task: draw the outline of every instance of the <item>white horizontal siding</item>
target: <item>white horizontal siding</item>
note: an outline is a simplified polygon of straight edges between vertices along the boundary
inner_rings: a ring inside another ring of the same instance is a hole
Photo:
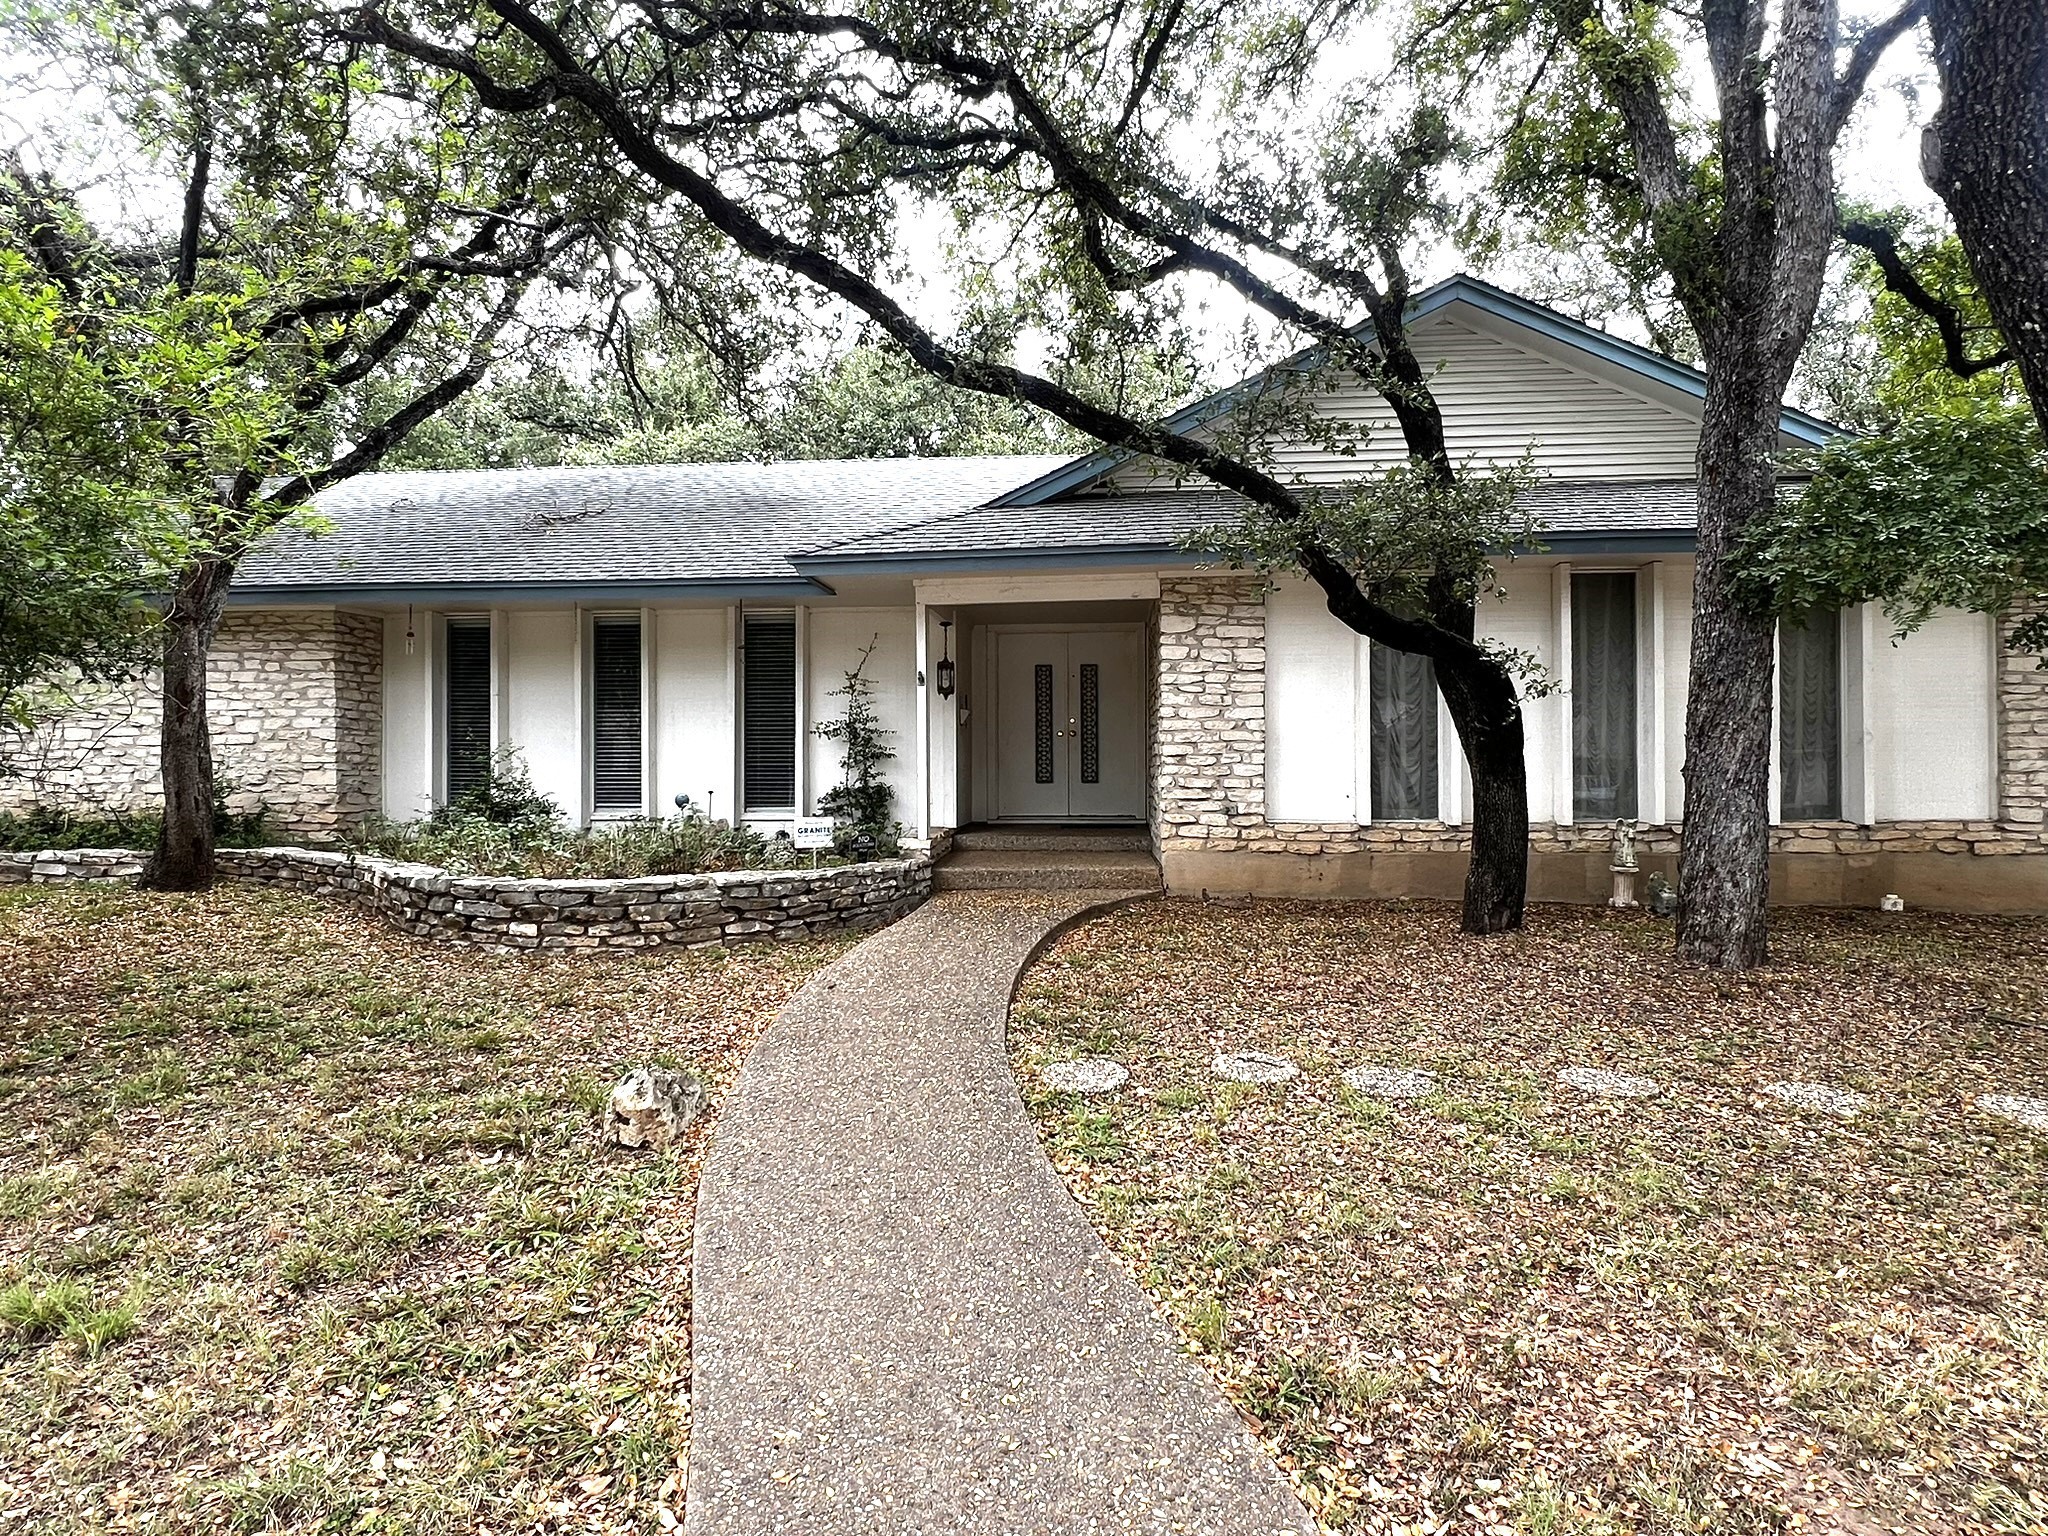
[[[1565,359],[1508,343],[1438,313],[1417,327],[1413,342],[1441,407],[1451,454],[1495,464],[1513,463],[1527,451],[1543,474],[1560,479],[1687,479],[1693,475],[1699,427],[1697,415],[1662,406],[1571,366]],[[1321,445],[1291,441],[1272,448],[1272,463],[1285,476],[1316,484],[1340,483],[1407,457],[1397,422],[1378,394],[1355,380],[1315,398],[1317,416],[1371,432],[1353,455],[1338,454]],[[1119,489],[1142,489],[1170,478],[1148,463],[1139,463],[1110,478]]]

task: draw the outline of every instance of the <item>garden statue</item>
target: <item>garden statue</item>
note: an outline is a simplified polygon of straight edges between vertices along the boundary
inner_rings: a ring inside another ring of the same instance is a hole
[[[1631,818],[1621,818],[1615,822],[1610,857],[1610,871],[1613,883],[1608,905],[1618,909],[1632,909],[1638,905],[1635,888],[1639,867],[1636,845],[1636,824]]]

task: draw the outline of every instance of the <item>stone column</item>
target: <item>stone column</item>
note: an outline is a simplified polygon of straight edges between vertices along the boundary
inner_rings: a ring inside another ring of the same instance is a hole
[[[1265,828],[1265,578],[1236,572],[1209,572],[1162,579],[1158,627],[1152,797],[1155,837],[1161,847],[1231,849],[1249,841]]]
[[[2036,601],[2022,604],[2000,617],[1997,672],[1999,820],[2038,827],[2048,820],[2048,670],[2042,669],[2040,652],[2013,650],[2008,642],[2016,623],[2048,610],[2048,603]]]

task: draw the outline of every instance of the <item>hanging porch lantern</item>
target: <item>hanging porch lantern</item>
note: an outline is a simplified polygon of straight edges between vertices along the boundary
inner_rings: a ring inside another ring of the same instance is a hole
[[[942,657],[936,665],[935,672],[937,693],[942,698],[950,698],[954,695],[956,686],[956,666],[950,656],[950,630],[953,621],[943,620],[939,622],[942,630]]]

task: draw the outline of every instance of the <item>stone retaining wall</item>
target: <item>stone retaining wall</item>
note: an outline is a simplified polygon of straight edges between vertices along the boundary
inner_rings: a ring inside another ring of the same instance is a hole
[[[456,875],[436,867],[333,852],[288,848],[219,851],[220,874],[234,881],[350,900],[406,934],[503,950],[635,949],[791,940],[878,928],[916,908],[930,895],[933,854],[919,850],[907,858],[817,870],[752,871],[614,880],[526,880]],[[0,886],[61,880],[133,880],[145,856],[135,850],[72,850],[0,854]]]

